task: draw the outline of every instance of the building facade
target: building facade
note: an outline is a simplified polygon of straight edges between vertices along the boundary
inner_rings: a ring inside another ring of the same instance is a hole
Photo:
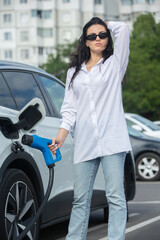
[[[71,42],[80,37],[82,29],[85,23],[94,16],[97,16],[103,19],[112,20],[122,20],[127,22],[132,28],[132,24],[136,17],[141,13],[151,11],[157,20],[160,21],[160,0],[147,0],[149,1],[137,0],[85,0],[0,0],[0,59],[18,61],[37,66],[41,65],[47,61],[48,54],[54,52],[54,47],[58,44],[64,44],[67,42]]]
[[[119,0],[119,18],[123,21],[129,24],[131,30],[132,30],[133,24],[137,17],[141,14],[152,13],[156,22],[160,22],[160,0]]]

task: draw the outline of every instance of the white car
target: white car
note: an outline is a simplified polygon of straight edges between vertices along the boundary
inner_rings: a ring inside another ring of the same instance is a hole
[[[160,126],[160,121],[154,121],[155,124],[159,126]]]
[[[32,219],[44,198],[48,183],[49,173],[42,154],[39,150],[31,148],[22,144],[21,140],[24,133],[20,124],[18,130],[16,130],[17,117],[21,109],[33,99],[37,98],[42,100],[45,108],[46,115],[41,123],[27,130],[29,134],[35,134],[45,138],[51,138],[57,135],[60,125],[60,109],[64,97],[65,85],[58,79],[41,69],[24,64],[5,61],[0,61],[0,153],[0,239],[12,240],[17,237]],[[39,228],[47,227],[55,223],[69,219],[72,206],[73,196],[73,151],[74,147],[72,135],[70,133],[61,149],[62,160],[56,163],[54,170],[54,182],[50,197],[42,213],[40,220],[33,225],[26,239],[38,240]],[[91,211],[102,207],[107,218],[107,202],[105,197],[103,173],[100,167],[95,181],[91,209]],[[125,166],[125,186],[126,200],[133,200],[135,193],[135,165],[132,152],[127,154]],[[34,122],[35,113],[28,119]]]
[[[127,122],[127,125],[151,137],[160,138],[160,126],[157,125],[153,122],[137,114],[131,113],[125,113],[125,117]]]

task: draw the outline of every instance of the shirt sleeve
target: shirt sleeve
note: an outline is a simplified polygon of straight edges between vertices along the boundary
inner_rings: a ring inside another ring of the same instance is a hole
[[[70,68],[67,73],[66,85],[65,90],[65,94],[63,103],[61,109],[61,114],[62,116],[60,128],[63,128],[69,131],[73,128],[76,120],[77,104],[77,100],[72,86],[69,88],[68,89],[71,79],[70,69],[71,70]]]
[[[122,22],[116,22],[110,21],[108,24],[108,29],[113,33],[114,39],[114,50],[113,55],[116,59],[120,67],[120,69],[122,72],[124,74],[126,70],[129,58],[129,47],[130,37],[130,33],[128,25]]]

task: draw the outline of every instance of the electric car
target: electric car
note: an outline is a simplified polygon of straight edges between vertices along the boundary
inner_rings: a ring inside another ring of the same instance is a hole
[[[20,63],[5,61],[0,61],[0,140],[1,144],[0,149],[0,233],[0,239],[13,240],[24,230],[35,214],[45,196],[49,178],[48,169],[45,163],[42,153],[38,150],[29,147],[22,144],[21,140],[24,134],[21,124],[17,123],[17,119],[20,109],[22,116],[25,111],[21,110],[31,100],[35,98],[41,99],[45,108],[46,115],[42,121],[36,126],[32,120],[34,117],[29,118],[33,126],[25,131],[31,135],[35,134],[50,139],[57,135],[60,125],[60,109],[63,101],[65,85],[60,80],[41,69],[35,67]],[[54,184],[48,201],[39,220],[32,227],[24,239],[38,239],[39,228],[44,228],[56,223],[69,219],[72,206],[73,196],[73,153],[74,147],[72,134],[69,134],[61,150],[62,160],[56,163],[54,170]],[[104,208],[104,221],[106,221],[108,209],[104,189],[104,183],[102,169],[100,167],[95,181],[92,202],[91,210],[95,210],[100,208]],[[128,201],[133,199],[135,195],[135,166],[133,154],[129,152],[126,157],[125,168],[125,176],[124,180],[126,199]]]

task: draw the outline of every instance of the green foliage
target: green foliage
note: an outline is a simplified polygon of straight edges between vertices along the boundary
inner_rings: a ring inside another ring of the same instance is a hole
[[[74,50],[77,45],[77,39],[75,42],[66,44],[67,45],[60,45],[60,44],[56,46],[55,50],[55,54],[51,54],[49,55],[46,63],[40,66],[40,68],[44,69],[46,71],[51,74],[55,76],[65,83],[66,79],[66,74],[68,67],[68,62],[70,58],[71,54]]]
[[[124,108],[126,112],[132,112],[137,113],[146,117],[152,120],[160,119],[160,24],[156,24],[151,14],[145,15],[140,15],[134,24],[133,32],[131,36],[130,47],[130,59],[126,74],[127,78],[127,81],[123,88],[123,94]]]

